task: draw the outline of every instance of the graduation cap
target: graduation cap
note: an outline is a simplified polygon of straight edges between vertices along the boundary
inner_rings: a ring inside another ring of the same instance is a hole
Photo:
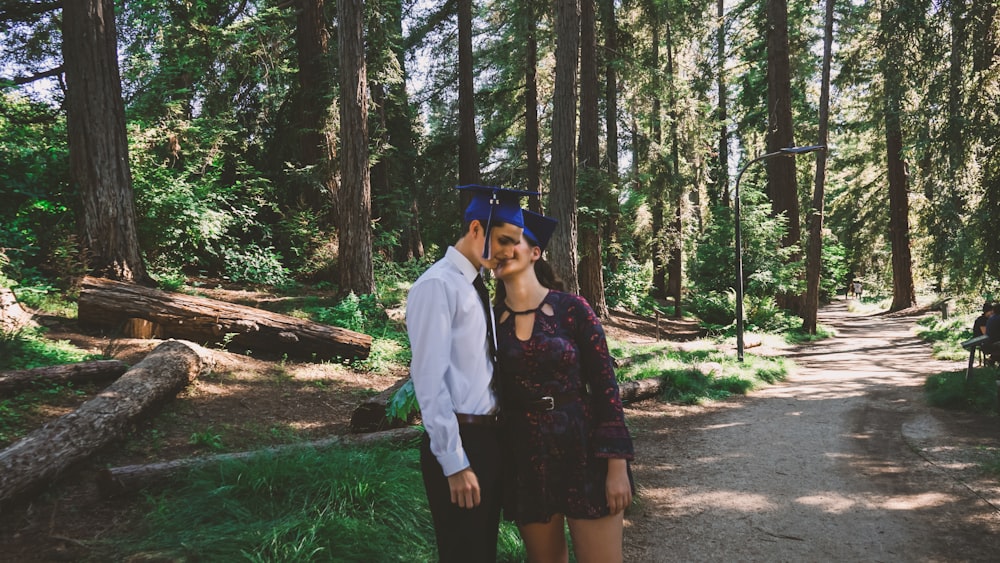
[[[549,240],[554,232],[558,221],[552,217],[546,216],[527,210],[522,210],[524,222],[524,235],[531,239],[543,252]]]
[[[470,184],[457,186],[457,190],[466,191],[472,194],[472,200],[465,210],[464,217],[465,221],[479,220],[484,226],[486,239],[489,240],[490,230],[495,223],[502,222],[523,228],[525,225],[519,199],[526,196],[538,196],[539,192],[530,192],[499,187]],[[488,242],[483,253],[484,258],[490,254]]]

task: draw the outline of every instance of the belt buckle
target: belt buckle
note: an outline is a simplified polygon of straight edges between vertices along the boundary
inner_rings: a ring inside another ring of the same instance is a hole
[[[547,407],[544,408],[545,411],[550,411],[554,410],[555,406],[555,400],[553,396],[543,396],[540,400],[548,403]]]

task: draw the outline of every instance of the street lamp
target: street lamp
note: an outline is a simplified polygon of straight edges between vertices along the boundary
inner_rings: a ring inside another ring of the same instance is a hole
[[[736,179],[734,190],[734,215],[735,237],[736,273],[736,318],[737,340],[737,360],[742,363],[744,357],[744,325],[743,290],[742,244],[739,183],[742,175],[752,164],[778,156],[787,156],[791,157],[816,151],[825,150],[826,146],[818,145],[794,147],[783,148],[757,157],[748,162],[739,172]]]

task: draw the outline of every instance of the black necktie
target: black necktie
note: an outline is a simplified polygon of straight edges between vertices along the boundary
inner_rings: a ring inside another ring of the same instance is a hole
[[[491,360],[495,365],[496,361],[496,344],[494,339],[494,335],[492,317],[490,313],[491,308],[488,291],[481,275],[477,275],[473,282],[473,284],[481,300],[486,320],[487,334]]]

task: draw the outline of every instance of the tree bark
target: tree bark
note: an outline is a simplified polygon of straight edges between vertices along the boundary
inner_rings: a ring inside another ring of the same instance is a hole
[[[884,114],[890,215],[889,222],[893,279],[893,300],[889,311],[899,311],[916,305],[915,290],[912,273],[909,225],[908,177],[903,156],[903,134],[901,121],[903,89],[903,82],[901,65],[905,63],[900,42],[898,25],[887,8],[882,8],[880,24],[883,36],[886,40],[881,64],[885,86],[884,101]]]
[[[341,121],[342,163],[341,209],[347,211],[340,214],[339,263],[340,290],[344,293],[352,292],[358,295],[374,293],[373,248],[371,217],[371,195],[368,141],[368,85],[365,61],[364,38],[364,0],[338,0],[339,27],[338,31],[341,74],[340,112]]]
[[[146,413],[157,403],[171,396],[209,369],[210,365],[194,345],[178,341],[169,341],[161,344],[145,358],[97,396],[83,404],[76,410],[44,425],[4,450],[0,454],[0,502],[27,494],[37,487],[55,478],[72,465],[84,459],[114,440],[119,439],[134,420]]]
[[[63,53],[67,87],[66,98],[71,177],[79,189],[82,205],[79,219],[82,247],[87,254],[90,273],[116,280],[149,283],[138,242],[121,85],[118,62],[114,6],[113,0],[80,0],[63,3]]]
[[[37,326],[31,315],[23,309],[17,301],[15,294],[9,288],[0,288],[0,334],[5,333],[13,333],[28,327]]]
[[[366,434],[350,435],[338,435],[316,441],[283,445],[260,450],[222,454],[141,465],[133,465],[104,469],[97,474],[98,489],[104,497],[108,497],[126,494],[160,484],[167,480],[181,476],[191,470],[234,460],[245,460],[264,455],[276,455],[308,448],[321,450],[338,447],[367,445],[385,441],[396,443],[404,443],[418,438],[423,431],[419,428],[410,426]]]
[[[30,387],[38,382],[47,384],[73,382],[84,382],[114,379],[126,372],[128,365],[118,360],[96,360],[86,362],[42,367],[23,370],[0,372],[0,393],[9,393]]]
[[[675,318],[682,318],[683,254],[683,220],[685,212],[685,182],[680,173],[680,143],[678,130],[681,112],[678,107],[677,80],[674,56],[676,49],[673,43],[673,28],[668,23],[666,30],[667,75],[669,79],[668,91],[670,108],[670,156],[669,171],[670,190],[673,207],[673,219],[670,226],[668,244],[669,253],[666,267],[667,281],[666,287],[667,293],[673,300]]]
[[[581,12],[580,97],[580,116],[578,158],[578,167],[581,178],[581,199],[590,211],[580,221],[579,241],[580,257],[578,272],[581,294],[590,304],[597,316],[602,319],[608,318],[609,312],[605,297],[603,275],[603,266],[601,242],[602,217],[604,212],[605,188],[600,165],[600,139],[598,99],[599,95],[595,0],[580,0]]]
[[[614,272],[618,270],[622,252],[619,243],[619,229],[620,209],[618,198],[620,177],[619,168],[618,89],[617,70],[621,60],[619,53],[618,30],[614,0],[598,0],[598,4],[604,33],[605,94],[606,158],[607,164],[606,168],[608,189],[606,195],[607,218],[603,225],[606,260],[609,271]]]
[[[475,122],[473,47],[472,49],[472,0],[458,0],[459,73],[459,90],[458,94],[459,112],[459,185],[480,184],[480,167],[478,149],[478,140]],[[463,193],[461,199],[463,210],[468,204],[472,195]]]
[[[728,124],[728,101],[725,63],[727,59],[726,44],[725,10],[725,0],[717,0],[717,21],[718,27],[716,31],[717,55],[716,59],[718,66],[717,70],[718,92],[717,118],[719,125],[718,150],[718,158],[717,165],[714,169],[714,180],[715,188],[709,192],[709,201],[712,206],[718,205],[729,206],[730,202],[728,186],[729,156],[728,143],[729,139]]]
[[[332,125],[331,106],[333,102],[333,78],[329,58],[329,34],[325,22],[324,0],[299,0],[295,38],[298,55],[298,105],[300,161],[304,166],[314,166],[312,174],[316,183],[315,188],[303,195],[304,203],[317,210],[328,204],[332,212],[328,219],[337,225],[338,184],[335,172],[336,154],[336,140]]]
[[[162,336],[199,342],[222,343],[234,348],[252,349],[306,359],[365,358],[369,355],[371,336],[344,329],[303,320],[254,308],[198,297],[166,292],[130,284],[95,278],[84,278],[78,305],[78,318],[81,323],[117,329],[131,318],[142,318],[157,324]]]
[[[540,192],[541,187],[540,142],[540,129],[538,115],[538,86],[537,82],[538,36],[537,23],[538,11],[535,0],[529,0],[523,9],[522,15],[525,37],[525,134],[526,156],[526,191],[533,192]],[[543,213],[540,196],[528,198],[529,209],[537,213]]]
[[[806,272],[807,289],[803,310],[803,330],[809,334],[816,334],[822,266],[822,235],[824,219],[826,151],[822,150],[816,157],[816,172],[808,241]],[[826,0],[826,6],[824,32],[824,46],[822,68],[820,100],[819,105],[818,144],[824,146],[828,143],[830,84],[831,76],[834,10],[834,0]]]
[[[794,145],[794,136],[792,116],[787,4],[786,0],[767,0],[767,25],[768,131],[766,138],[767,153],[774,152]],[[772,213],[776,216],[785,215],[787,219],[787,231],[782,242],[783,248],[800,244],[801,235],[799,201],[796,177],[796,164],[794,158],[774,158],[766,161],[768,176],[768,189],[772,207]],[[787,294],[778,296],[779,305],[799,314],[802,299],[800,295]],[[798,262],[802,256],[800,251],[789,257],[789,262]]]
[[[576,149],[577,73],[579,58],[580,28],[580,0],[555,0],[556,64],[553,101],[552,132],[551,186],[549,202],[550,214],[559,220],[552,238],[547,255],[554,271],[564,281],[567,292],[579,293],[577,270],[577,168]]]

